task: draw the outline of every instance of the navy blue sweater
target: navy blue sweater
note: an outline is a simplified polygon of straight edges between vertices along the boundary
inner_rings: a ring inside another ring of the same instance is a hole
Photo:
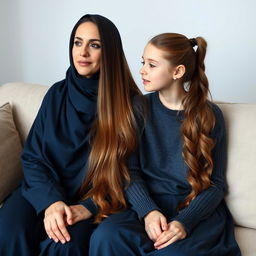
[[[191,192],[191,187],[186,178],[187,176],[188,168],[182,157],[182,151],[183,141],[181,135],[181,123],[183,113],[166,108],[161,102],[159,98],[159,94],[157,92],[146,95],[149,106],[148,113],[142,134],[139,149],[130,159],[129,164],[132,181],[126,192],[127,199],[141,219],[148,213],[153,210],[159,210],[168,215],[168,208],[164,206],[160,199],[171,197],[177,198],[177,202],[183,200]],[[214,165],[214,169],[211,178],[213,185],[199,194],[187,207],[176,213],[169,213],[171,216],[165,216],[170,220],[176,220],[182,223],[189,232],[203,219],[208,217],[217,207],[223,198],[226,188],[225,176],[226,158],[226,141],[224,119],[221,111],[214,103],[210,103],[216,117],[216,124],[211,134],[216,143],[212,153]]]

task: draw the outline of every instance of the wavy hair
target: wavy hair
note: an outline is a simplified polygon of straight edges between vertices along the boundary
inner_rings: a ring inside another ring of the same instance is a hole
[[[210,134],[215,125],[215,116],[208,99],[210,94],[208,80],[205,71],[205,66],[204,61],[206,53],[207,44],[204,38],[200,37],[189,39],[183,35],[175,33],[164,33],[152,38],[149,43],[165,52],[165,58],[174,66],[185,65],[185,73],[181,79],[185,91],[182,103],[184,110],[184,116],[182,120],[181,132],[183,139],[183,158],[188,167],[188,172],[187,179],[191,187],[191,191],[184,201],[179,204],[178,209],[188,206],[193,199],[200,193],[212,185],[210,179],[213,169],[212,150],[214,147],[215,143]]]
[[[126,163],[127,156],[135,149],[137,142],[136,121],[133,112],[133,108],[131,98],[135,95],[141,94],[133,79],[125,57],[119,32],[115,25],[111,21],[104,17],[99,15],[85,15],[77,23],[72,32],[70,46],[73,45],[73,39],[77,28],[81,23],[88,22],[92,22],[98,27],[101,43],[101,55],[99,85],[97,103],[97,116],[91,130],[91,149],[87,164],[87,174],[80,188],[79,193],[81,199],[91,198],[99,208],[98,213],[95,218],[95,222],[98,223],[111,214],[126,208],[126,202],[124,194],[124,184],[128,184],[130,179]]]

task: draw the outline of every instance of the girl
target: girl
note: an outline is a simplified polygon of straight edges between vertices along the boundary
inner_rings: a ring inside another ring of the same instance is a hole
[[[124,255],[199,256],[237,256],[241,255],[239,248],[235,240],[233,221],[224,201],[224,197],[226,190],[225,176],[226,160],[226,140],[224,120],[220,109],[214,104],[208,100],[209,92],[208,82],[205,72],[204,60],[206,52],[206,42],[201,36],[194,39],[189,39],[182,35],[173,33],[165,33],[152,38],[146,46],[143,55],[143,66],[140,72],[146,92],[154,92],[147,95],[148,108],[138,152],[132,156],[129,162],[132,180],[126,192],[132,209],[112,216],[105,220],[92,236],[91,243],[95,246],[90,249],[92,256],[100,256],[104,249],[104,255],[113,256],[119,254],[113,250],[114,246]],[[107,238],[99,240],[101,236],[96,232],[107,232],[112,224],[119,231],[112,234],[108,233]],[[102,249],[95,250],[96,246]]]
[[[128,154],[134,150],[136,143],[135,119],[133,113],[131,98],[141,93],[134,82],[125,58],[119,33],[114,24],[106,18],[99,15],[85,15],[74,26],[70,39],[70,66],[67,71],[65,79],[53,85],[46,94],[38,114],[29,134],[22,156],[22,161],[24,173],[24,183],[6,201],[0,212],[0,255],[18,255],[22,256],[37,255],[88,255],[88,245],[91,234],[97,223],[110,214],[118,211],[126,206],[123,190],[123,184],[129,177],[125,161]]]

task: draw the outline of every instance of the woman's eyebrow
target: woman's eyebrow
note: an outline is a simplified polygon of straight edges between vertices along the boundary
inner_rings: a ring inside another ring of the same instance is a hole
[[[90,39],[89,42],[98,41],[100,42],[100,39]],[[82,41],[83,41],[83,38],[77,36],[74,38]]]

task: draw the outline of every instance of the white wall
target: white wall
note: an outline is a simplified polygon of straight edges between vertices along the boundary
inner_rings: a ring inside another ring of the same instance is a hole
[[[113,21],[120,30],[126,55],[137,84],[143,88],[138,71],[140,67],[141,56],[146,42],[154,35],[164,32],[174,32],[183,33],[189,37],[204,36],[209,44],[206,62],[206,67],[212,93],[214,99],[235,102],[246,102],[256,103],[255,61],[256,55],[256,20],[255,16],[256,4],[255,0],[179,0],[132,0],[128,1],[108,0],[87,1],[83,0],[0,0],[0,29],[1,33],[0,50],[0,84],[13,81],[21,81],[49,85],[64,78],[66,70],[69,66],[68,57],[68,43],[71,30],[76,21],[83,15],[87,13],[97,13],[107,17]]]

